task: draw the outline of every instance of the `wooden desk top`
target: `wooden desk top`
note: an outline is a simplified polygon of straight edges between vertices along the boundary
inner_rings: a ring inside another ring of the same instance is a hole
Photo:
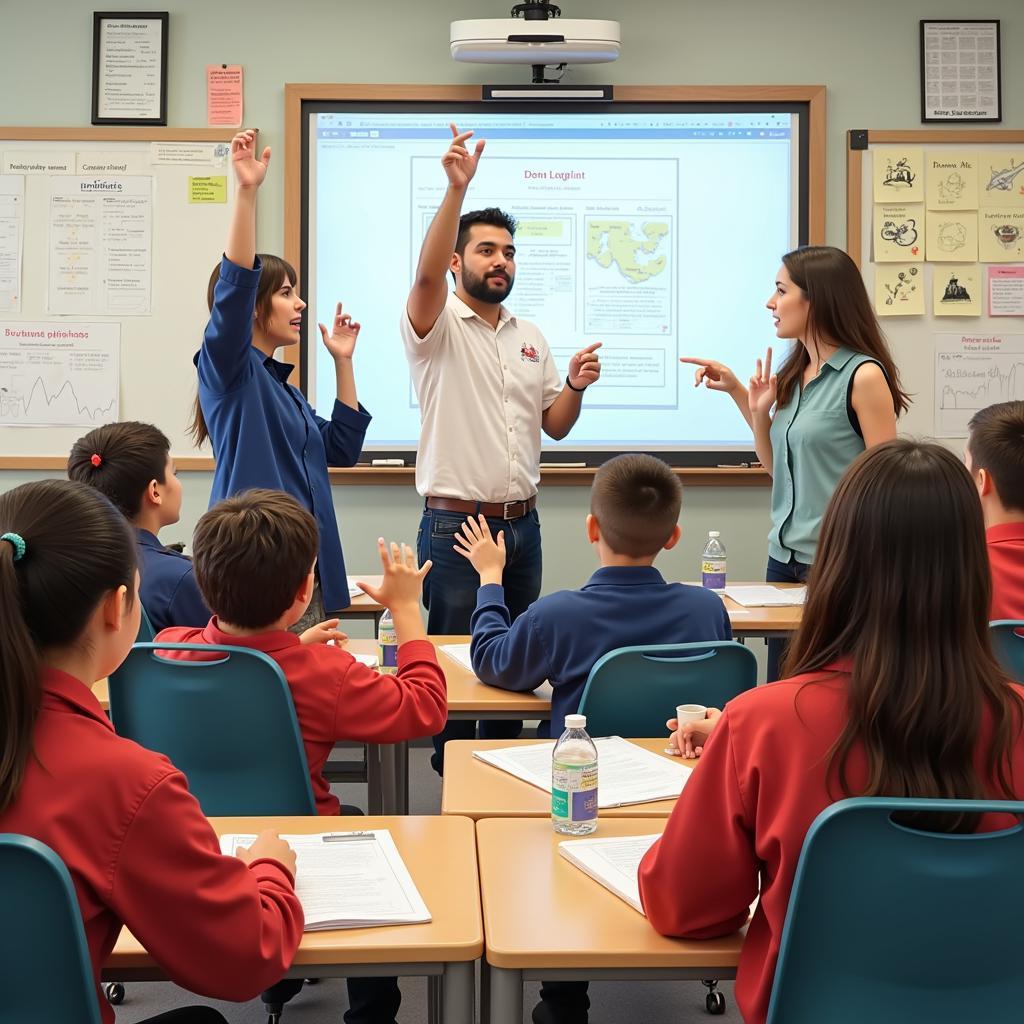
[[[803,606],[763,607],[745,608],[723,594],[722,598],[728,612],[735,637],[752,636],[771,636],[789,635],[795,632],[799,626],[802,618]],[[785,590],[803,585],[779,583],[769,585]],[[767,585],[762,582],[754,584],[738,583],[732,585]]]
[[[355,613],[366,614],[370,613],[375,614],[382,612],[384,607],[364,593],[350,599],[351,603],[348,609],[341,612],[341,617]],[[350,578],[354,580],[360,580],[377,588],[381,585],[384,577],[380,574],[365,574],[349,573]]]
[[[551,811],[551,794],[473,756],[473,752],[542,742],[535,739],[515,740],[450,740],[445,747],[445,773],[443,778],[441,812],[478,819],[489,818],[549,818]],[[600,810],[600,819],[667,818],[677,802],[672,799]],[[649,739],[633,739],[629,741],[661,755],[668,743],[667,731],[665,737]],[[662,756],[693,768],[697,760],[681,761],[668,755]]]
[[[487,961],[497,967],[516,969],[543,967],[578,968],[736,967],[744,933],[707,941],[671,939],[658,935],[644,916],[564,859],[557,851],[557,842],[569,838],[554,833],[549,821],[535,818],[490,818],[476,822]],[[666,822],[664,818],[608,819],[602,811],[596,837],[661,833]],[[528,879],[528,899],[522,886],[508,884],[513,877]]]
[[[473,822],[465,818],[431,816],[335,817],[211,817],[216,833],[254,833],[269,827],[285,834],[388,828],[433,918],[430,923],[311,932],[304,932],[294,964],[439,963],[471,961],[482,955],[483,939]],[[127,929],[123,929],[103,970],[114,978],[118,967],[136,969],[155,966],[150,956]]]

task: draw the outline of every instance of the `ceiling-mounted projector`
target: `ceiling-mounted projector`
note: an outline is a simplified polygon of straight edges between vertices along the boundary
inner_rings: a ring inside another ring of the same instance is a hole
[[[621,41],[619,23],[615,21],[582,19],[560,19],[560,8],[545,0],[517,4],[512,10],[512,17],[505,19],[474,19],[451,22],[451,55],[457,61],[479,63],[541,65],[598,63],[614,61],[619,56]]]

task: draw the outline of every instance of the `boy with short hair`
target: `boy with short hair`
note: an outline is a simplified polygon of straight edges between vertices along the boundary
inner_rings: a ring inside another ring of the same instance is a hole
[[[502,533],[494,543],[484,518],[466,520],[456,547],[481,575],[476,607],[471,619],[473,672],[485,683],[510,690],[531,691],[547,678],[553,689],[551,721],[540,725],[538,735],[560,734],[565,715],[576,712],[592,666],[605,654],[623,646],[668,644],[732,639],[730,620],[719,595],[699,587],[667,582],[653,564],[660,551],[673,548],[680,536],[681,483],[664,462],[643,454],[627,454],[610,459],[595,474],[586,526],[587,539],[597,548],[601,566],[580,590],[556,592],[540,598],[512,623],[500,585],[506,552]],[[535,1024],[586,1024],[589,1007],[586,982],[544,982],[532,1018]]]
[[[968,425],[968,436],[965,448],[965,463],[977,486],[983,510],[993,587],[991,619],[1024,620],[1024,401],[1010,401],[989,406],[975,413]]]
[[[72,480],[89,484],[105,495],[134,526],[138,540],[141,602],[155,631],[172,626],[203,626],[211,615],[197,585],[191,559],[161,544],[158,538],[159,530],[179,521],[182,498],[182,488],[170,455],[168,438],[155,426],[135,421],[124,421],[98,427],[75,442],[68,459],[68,476]]]
[[[326,641],[348,639],[332,629],[337,619],[305,632],[302,638],[287,630],[303,616],[312,596],[319,537],[317,521],[296,499],[280,491],[253,489],[219,502],[199,519],[193,539],[194,563],[199,586],[215,616],[203,629],[170,628],[158,634],[157,641],[232,645],[260,650],[278,663],[291,690],[319,815],[339,815],[341,805],[321,772],[336,740],[385,743],[432,735],[441,729],[447,716],[446,681],[424,629],[420,612],[420,593],[430,562],[417,569],[411,547],[378,541],[384,576],[380,588],[359,584],[370,597],[391,611],[399,644],[397,675],[382,675],[358,661],[342,647]],[[392,1024],[401,1003],[396,979],[390,978],[350,978],[346,1024]],[[167,652],[165,656],[189,656],[189,652]]]

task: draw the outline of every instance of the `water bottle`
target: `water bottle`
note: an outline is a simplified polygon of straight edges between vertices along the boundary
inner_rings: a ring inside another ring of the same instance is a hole
[[[586,731],[586,715],[570,714],[565,717],[565,730],[555,745],[552,758],[552,824],[556,833],[578,836],[590,834],[597,829],[598,803],[598,755],[596,746]]]
[[[379,621],[377,634],[379,653],[379,672],[394,675],[397,671],[397,663],[398,641],[393,619],[389,610],[385,609]]]
[[[721,591],[726,585],[726,549],[719,539],[720,535],[719,531],[710,531],[708,535],[708,541],[703,551],[701,560],[702,578],[702,587]]]

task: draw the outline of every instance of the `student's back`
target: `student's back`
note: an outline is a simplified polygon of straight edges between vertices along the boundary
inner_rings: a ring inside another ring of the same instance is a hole
[[[68,866],[81,910],[98,995],[100,969],[125,923],[172,979],[193,990],[230,999],[247,999],[278,979],[291,962],[303,929],[303,914],[293,888],[294,856],[282,841],[262,836],[243,859],[221,855],[218,841],[181,775],[165,758],[116,735],[90,689],[91,681],[116,669],[133,643],[139,623],[135,545],[128,524],[107,500],[90,487],[75,482],[47,481],[23,485],[0,496],[0,664],[4,714],[0,719],[0,831],[29,835],[49,845]],[[113,1021],[113,1010],[100,999],[104,1020]]]
[[[991,593],[981,514],[968,473],[952,453],[937,445],[895,440],[867,451],[845,473],[828,507],[801,627],[790,648],[786,679],[736,697],[709,731],[702,757],[659,840],[643,860],[639,874],[641,898],[652,925],[664,934],[703,938],[726,934],[742,925],[753,897],[760,896],[743,948],[736,983],[737,1002],[747,1024],[764,1022],[794,873],[808,827],[820,811],[843,796],[1024,798],[1024,691],[1009,684],[990,653],[987,616]],[[969,818],[918,821],[939,831],[966,832],[1004,827],[1011,822]]]

